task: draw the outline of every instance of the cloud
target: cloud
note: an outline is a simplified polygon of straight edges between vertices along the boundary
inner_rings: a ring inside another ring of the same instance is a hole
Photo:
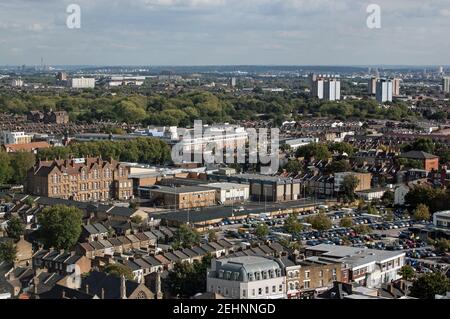
[[[369,30],[366,25],[368,0],[95,0],[41,0],[38,5],[35,0],[0,0],[0,38],[3,42],[2,46],[23,49],[20,57],[7,50],[0,51],[0,61],[12,64],[32,63],[39,56],[45,56],[48,63],[57,64],[251,64],[257,63],[278,64],[331,64],[335,63],[362,64],[450,64],[450,56],[441,52],[450,52],[450,41],[448,37],[450,9],[448,0],[381,0],[373,1],[381,6],[382,26],[381,30]],[[82,29],[72,31],[66,27],[66,8],[69,3],[79,3],[82,13]]]

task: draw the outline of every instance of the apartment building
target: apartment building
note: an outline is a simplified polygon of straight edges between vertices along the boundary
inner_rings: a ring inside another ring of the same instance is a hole
[[[306,260],[319,262],[322,261],[331,261],[344,263],[348,270],[348,281],[353,282],[371,288],[375,288],[380,287],[383,283],[387,283],[401,278],[398,272],[405,263],[405,253],[401,251],[388,251],[371,249],[358,247],[339,246],[324,244],[314,246],[306,247]]]
[[[0,136],[0,140],[1,144],[7,145],[10,144],[26,144],[31,142],[32,138],[32,136],[23,132],[2,131]]]
[[[256,256],[243,256],[216,260],[213,260],[207,274],[207,292],[221,294],[227,298],[238,299],[285,299],[285,278],[282,266],[275,260],[268,258]]]
[[[229,204],[243,202],[249,200],[249,189],[250,189],[249,185],[234,183],[211,183],[202,185],[216,190],[216,201],[220,204],[226,205]]]
[[[286,290],[288,299],[313,299],[316,293],[329,288],[332,287],[334,282],[348,282],[348,269],[346,269],[344,264],[338,261],[301,260],[297,262],[286,256],[280,258],[280,262],[284,265],[286,276]]]
[[[52,198],[59,198],[85,202],[88,201],[104,201],[113,199],[120,200],[127,200],[133,197],[133,192],[132,181],[128,177],[130,171],[129,167],[114,160],[103,160],[98,157],[96,158],[86,158],[62,160],[44,161],[38,161],[37,164],[28,171],[25,186],[27,192],[34,195],[44,196]]]
[[[230,175],[230,176],[218,174],[212,174],[208,175],[208,180],[219,182],[229,182],[233,183],[246,184],[250,186],[249,195],[251,200],[257,201],[280,202],[300,199],[305,197],[305,190],[301,180],[277,176],[272,176],[253,174],[248,174]]]
[[[334,173],[334,188],[335,192],[341,192],[343,183],[346,176],[355,176],[358,180],[359,181],[358,185],[355,190],[356,191],[358,192],[367,190],[371,189],[372,175],[371,173],[367,173],[347,172],[342,172],[338,173]]]
[[[149,198],[155,205],[167,208],[180,209],[187,209],[212,206],[216,204],[216,190],[207,187],[195,186],[168,187],[166,186],[154,186],[152,187],[142,187],[138,189],[142,197],[147,192]]]

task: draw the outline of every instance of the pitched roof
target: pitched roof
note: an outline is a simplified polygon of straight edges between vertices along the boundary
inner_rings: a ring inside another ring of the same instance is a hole
[[[438,156],[424,152],[420,151],[412,151],[405,153],[401,154],[402,159],[403,158],[416,159],[434,159],[438,158]]]

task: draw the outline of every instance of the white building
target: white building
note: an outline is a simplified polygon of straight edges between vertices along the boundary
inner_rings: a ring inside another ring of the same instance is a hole
[[[449,93],[450,91],[450,77],[444,77],[442,81],[443,91],[445,93]]]
[[[400,184],[394,188],[394,204],[397,205],[401,205],[401,206],[405,204],[405,196],[409,193],[410,189],[407,185],[403,184]]]
[[[312,89],[312,93],[313,97],[317,97],[319,99],[323,99],[324,97],[324,80],[322,79],[315,79],[313,82]]]
[[[13,79],[11,82],[11,86],[14,87],[22,87],[24,85],[24,81],[20,79]]]
[[[244,256],[240,257],[213,260],[211,264],[211,269],[208,269],[207,280],[207,291],[220,294],[226,297],[234,299],[286,299],[285,277],[281,265],[274,260],[268,258],[253,256]]]
[[[433,214],[433,223],[435,227],[439,228],[443,228],[450,229],[450,211],[441,211]]]
[[[126,86],[128,85],[141,86],[144,84],[146,77],[144,76],[112,76],[107,79],[107,85],[110,87]]]
[[[32,139],[32,136],[27,134],[24,132],[20,132],[2,131],[0,137],[0,144],[6,144],[4,145],[11,144],[23,144],[30,143]]]
[[[379,287],[383,284],[396,280],[401,279],[401,275],[398,274],[399,270],[405,263],[405,253],[401,251],[392,251],[378,250],[358,247],[340,246],[325,244],[320,244],[315,246],[306,247],[306,252],[307,260],[339,261],[345,264],[350,271],[349,276],[350,281],[370,288]]]
[[[285,144],[290,146],[294,150],[300,147],[311,144],[312,143],[317,143],[319,142],[319,138],[296,138],[298,139],[293,139],[285,140],[284,143]]]
[[[250,186],[245,184],[229,183],[223,182],[225,183],[213,183],[202,185],[207,187],[216,189],[216,199],[218,203],[225,204],[247,201],[249,197],[249,190]]]
[[[95,78],[86,78],[82,77],[80,78],[73,78],[69,80],[69,86],[72,88],[76,89],[95,88]]]
[[[360,191],[355,192],[355,194],[359,196],[361,198],[366,201],[371,201],[375,199],[381,199],[387,190],[383,188],[375,188],[377,189],[372,189]]]
[[[335,79],[330,79],[327,81],[325,81],[324,86],[324,97],[323,95],[324,100],[333,101],[341,100],[340,99],[340,91],[341,87],[340,85],[340,81]]]
[[[376,93],[376,99],[379,103],[392,102],[393,98],[393,85],[391,80],[381,79],[377,82]]]

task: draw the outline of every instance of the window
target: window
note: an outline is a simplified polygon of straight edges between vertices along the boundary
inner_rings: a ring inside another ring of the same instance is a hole
[[[276,286],[272,286],[272,293],[276,293]]]
[[[255,296],[255,289],[252,289],[252,296]]]
[[[283,285],[279,285],[279,292],[282,292],[283,290]]]
[[[308,278],[306,279],[310,278],[310,271],[308,270],[309,271],[305,271],[305,278]]]
[[[242,291],[242,296],[245,297],[246,297],[246,291],[244,288]]]
[[[228,296],[229,293],[228,288],[225,288],[225,296]]]
[[[310,281],[308,280],[309,281],[304,281],[304,287],[305,289],[310,288]]]
[[[262,288],[259,288],[258,290],[258,294],[261,295],[262,295]]]
[[[324,286],[324,282],[325,281],[321,280],[319,282],[319,287],[323,287]]]
[[[320,270],[319,273],[319,277],[323,277],[323,270]]]
[[[290,282],[292,283],[289,283],[289,290],[294,290],[294,283]]]
[[[268,294],[269,294],[269,287],[266,287],[265,289],[265,293]]]

